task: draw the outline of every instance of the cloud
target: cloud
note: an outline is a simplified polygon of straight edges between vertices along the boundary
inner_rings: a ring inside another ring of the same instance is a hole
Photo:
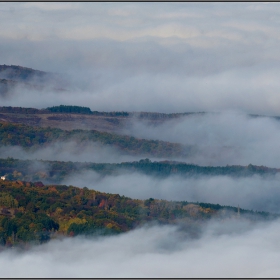
[[[226,176],[193,176],[189,177],[177,176],[172,176],[162,179],[135,172],[127,172],[123,171],[113,176],[102,177],[94,171],[83,171],[71,174],[66,177],[61,184],[69,185],[69,184],[81,187],[85,187],[108,193],[116,193],[136,199],[147,199],[152,198],[177,201],[201,202],[232,206],[237,207],[238,205],[242,208],[257,211],[265,211],[275,213],[280,213],[279,208],[280,198],[279,175],[262,177],[257,175],[250,177],[241,177],[237,178]]]
[[[30,149],[24,149],[19,146],[4,146],[0,147],[0,157],[4,158],[9,157],[20,159],[40,160],[59,161],[89,162],[104,163],[116,163],[130,161],[139,160],[143,158],[141,155],[137,156],[133,156],[125,154],[120,150],[116,148],[111,146],[107,146],[92,142],[84,143],[78,143],[72,140],[64,142],[57,142],[44,147],[34,147]]]
[[[123,133],[132,135],[139,138],[154,139],[179,143],[193,146],[195,149],[193,154],[183,160],[187,162],[206,166],[209,165],[219,166],[232,165],[245,165],[252,164],[280,168],[279,154],[280,132],[280,125],[279,121],[273,118],[263,117],[254,118],[237,111],[225,111],[218,114],[200,114],[190,115],[183,118],[170,120],[156,126],[146,121],[132,120]]]
[[[213,174],[212,176],[185,176],[173,175],[164,178],[160,178],[141,173],[124,170],[117,171],[113,176],[109,175],[104,177],[93,171],[87,170],[78,170],[66,176],[62,182],[56,182],[60,184],[79,186],[80,188],[86,187],[108,193],[116,193],[136,199],[147,199],[151,197],[159,199],[194,202],[203,202],[237,207],[239,205],[241,208],[258,211],[264,211],[276,213],[280,213],[279,208],[280,199],[279,174],[263,176],[256,175],[249,177],[242,177],[218,176]],[[62,161],[109,163],[117,163],[121,162],[139,160],[142,156],[134,157],[125,155],[112,148],[106,148],[95,144],[82,146],[72,142],[66,143],[57,143],[49,147],[38,149],[31,151],[26,151],[18,147],[4,147],[0,148],[0,154],[2,158],[11,157],[23,159]],[[40,171],[48,174],[50,170],[48,163],[36,161],[29,169],[30,174]],[[49,184],[48,180],[42,178],[43,183]]]
[[[251,224],[245,221],[230,221],[222,223],[212,222],[202,228],[203,232],[199,238],[191,238],[173,226],[157,226],[141,228],[118,236],[88,239],[79,237],[54,240],[45,245],[34,247],[28,251],[19,253],[15,250],[4,251],[0,253],[1,267],[1,276],[6,277],[65,277],[69,278],[84,277],[141,277],[171,277],[199,277],[203,278],[232,277],[277,277],[279,273],[279,266],[277,260],[279,256],[278,243],[279,221],[263,224]]]
[[[25,3],[17,5],[13,3],[3,3],[0,13],[4,28],[0,29],[0,59],[2,63],[20,65],[53,72],[65,73],[70,76],[72,92],[66,95],[49,92],[35,93],[19,90],[18,95],[8,101],[0,100],[4,104],[28,106],[44,107],[44,104],[57,105],[61,103],[76,102],[80,105],[87,105],[96,110],[155,111],[162,112],[240,110],[248,113],[279,114],[279,98],[277,93],[279,88],[279,37],[277,29],[280,10],[277,4],[249,3],[77,3],[39,4]]]
[[[78,6],[74,3],[41,3],[43,2],[39,3],[32,3],[28,2],[30,3],[25,3],[23,6],[23,8],[28,9],[37,8],[38,10],[49,11],[59,11],[63,10],[63,11],[67,10],[71,10],[77,8]]]
[[[59,93],[49,89],[43,91],[18,88],[17,93],[10,98],[1,99],[1,104],[8,106],[20,106],[41,108],[63,104],[87,106],[93,110],[102,111],[147,111],[168,113],[179,112],[188,112],[234,110],[240,110],[247,113],[274,115],[279,115],[277,91],[279,87],[279,83],[276,77],[279,73],[278,69],[267,69],[265,74],[265,69],[250,73],[249,69],[239,69],[203,77],[204,73],[197,73],[198,77],[191,77],[187,74],[182,76],[174,67],[174,74],[169,75],[162,70],[156,74],[157,69],[170,69],[168,61],[152,59],[151,64],[154,60],[154,64],[149,66],[150,62],[138,63],[138,67],[132,67],[129,74],[128,68],[120,69],[118,73],[114,74],[117,70],[115,65],[111,69],[106,67],[102,61],[92,61],[92,63],[101,64],[99,70],[90,70],[86,73],[79,73],[79,69],[72,67],[73,72],[68,75],[72,77],[72,89],[65,93]],[[181,70],[185,72],[191,71],[182,65]],[[178,61],[179,56],[173,58]],[[147,73],[143,73],[147,67]],[[78,59],[77,55],[74,59]]]

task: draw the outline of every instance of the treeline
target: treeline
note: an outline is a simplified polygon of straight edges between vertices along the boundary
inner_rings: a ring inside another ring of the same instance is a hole
[[[90,111],[92,110],[88,107],[79,106],[65,105],[61,105],[59,106],[55,106],[46,108],[46,110],[51,112],[68,113],[84,114],[95,115],[109,116],[113,117],[118,116],[129,116],[129,113],[127,112],[108,112]]]
[[[251,176],[256,174],[261,175],[266,175],[280,173],[280,169],[273,168],[269,168],[264,166],[257,166],[250,164],[247,166],[234,165],[220,166],[201,166],[193,164],[182,163],[178,162],[167,161],[153,162],[148,159],[143,159],[137,162],[127,162],[119,164],[112,164],[117,168],[131,170],[136,170],[147,174],[164,176],[168,176],[174,174],[191,176],[194,175],[205,175],[216,176],[221,175],[236,176]]]
[[[142,119],[156,120],[163,119],[179,118],[180,117],[187,116],[195,114],[207,114],[204,112],[194,113],[190,112],[182,113],[170,113],[144,112],[137,112],[117,111],[107,112],[92,110],[88,107],[68,105],[60,105],[58,106],[54,106],[43,109],[28,108],[22,107],[18,107],[4,106],[0,107],[0,113],[28,114],[47,114],[58,113],[77,114],[81,114],[101,116],[114,117],[132,117]]]
[[[16,107],[7,106],[3,106],[1,107],[0,108],[0,112],[3,113],[23,114],[33,114],[48,113],[49,111],[41,109],[42,110],[34,108]]]
[[[61,105],[59,106],[55,106],[46,108],[46,110],[50,111],[51,112],[59,112],[72,113],[87,114],[91,114],[92,112],[90,108],[86,107],[78,106],[73,106]]]
[[[215,167],[201,166],[183,163],[157,162],[152,162],[148,159],[133,162],[113,163],[90,163],[72,162],[33,160],[22,160],[10,158],[5,159],[0,159],[0,172],[1,176],[6,175],[8,180],[39,181],[56,183],[57,184],[63,181],[67,176],[79,173],[83,171],[94,171],[102,176],[122,174],[126,172],[130,174],[134,172],[142,173],[148,175],[160,177],[166,177],[172,175],[179,175],[184,177],[197,176],[219,176],[223,175],[235,177],[240,177],[258,175],[262,176],[269,175],[273,175],[280,172],[279,169],[251,165],[245,166],[219,166]]]
[[[0,145],[5,146],[15,145],[27,148],[39,145],[47,145],[54,142],[76,141],[79,142],[97,142],[104,145],[111,145],[121,150],[127,154],[135,155],[139,154],[143,155],[163,157],[177,156],[181,156],[185,154],[187,150],[181,144],[167,142],[156,140],[150,140],[140,139],[130,136],[121,135],[104,132],[100,132],[95,130],[82,130],[78,129],[69,131],[56,128],[33,127],[21,124],[5,123],[0,123]]]
[[[68,105],[60,105],[58,106],[54,106],[43,109],[30,108],[20,107],[4,106],[0,106],[0,113],[23,114],[51,114],[55,113],[76,114],[95,115],[97,116],[118,117],[126,117],[151,120],[156,120],[177,118],[194,115],[200,115],[209,114],[206,112],[196,112],[174,113],[169,113],[147,112],[137,112],[117,111],[107,112],[92,110],[88,107]],[[15,81],[3,79],[0,78],[0,86],[15,85],[16,83]],[[252,114],[248,114],[249,117],[255,118],[260,117],[264,117],[273,118],[280,121],[280,116],[268,116]]]
[[[188,116],[196,114],[206,114],[205,112],[193,113],[194,112],[180,113],[166,113],[148,112],[134,112],[129,115],[140,119],[147,119],[151,120],[166,119],[179,118],[184,116]]]
[[[60,234],[71,236],[82,234],[88,235],[97,234],[116,234],[133,229],[148,222],[156,221],[161,224],[185,224],[187,228],[194,222],[207,220],[214,217],[222,219],[232,217],[237,219],[237,208],[235,207],[198,203],[191,203],[186,201],[178,202],[173,202],[151,198],[146,200],[141,200],[133,199],[115,194],[102,193],[95,190],[91,190],[85,187],[81,189],[73,186],[57,185],[45,185],[39,181],[34,183],[19,181],[0,181],[0,244],[6,246],[19,245],[23,245],[28,242],[39,243],[45,242]],[[261,212],[255,212],[241,209],[240,213],[250,219],[272,219],[279,216]]]
[[[95,115],[98,116],[119,117],[125,117],[130,116],[130,113],[121,111],[119,113],[118,111],[108,112],[93,111],[88,107],[79,106],[65,105],[62,105],[58,106],[48,107],[44,109],[41,109],[31,108],[4,106],[0,107],[0,113],[22,114],[50,114],[57,113],[78,114]]]

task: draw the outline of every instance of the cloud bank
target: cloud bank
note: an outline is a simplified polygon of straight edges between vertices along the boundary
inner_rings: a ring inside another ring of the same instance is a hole
[[[239,205],[242,208],[257,211],[266,211],[274,213],[280,213],[279,207],[280,199],[279,175],[267,177],[261,177],[257,175],[250,177],[243,177],[235,178],[227,176],[199,176],[186,178],[179,176],[172,176],[162,179],[138,173],[120,173],[119,175],[102,177],[93,171],[86,171],[72,174],[65,178],[62,184],[78,186],[82,188],[85,187],[108,193],[116,193],[137,199],[146,199],[153,198],[177,201],[200,202],[204,202],[223,205],[228,205],[236,207]]]
[[[278,3],[19,3],[1,3],[0,22],[5,28],[0,29],[0,59],[1,63],[26,66],[41,70],[67,74],[73,93],[57,94],[50,91],[45,93],[19,91],[16,97],[2,103],[6,105],[43,107],[70,103],[76,105],[89,106],[92,110],[147,111],[173,112],[200,111],[240,110],[244,112],[279,115],[279,47],[278,21],[280,10]]]
[[[31,160],[37,160],[63,161],[84,162],[109,163],[115,163],[133,161],[137,161],[143,158],[143,156],[134,156],[128,155],[124,153],[120,150],[116,148],[111,146],[107,146],[97,143],[91,142],[83,143],[79,143],[69,140],[71,141],[59,142],[53,143],[47,146],[43,147],[34,147],[30,149],[24,149],[19,146],[4,146],[0,147],[0,157],[3,158],[11,157],[24,160],[30,159]]]
[[[119,131],[119,133],[136,137],[142,139],[148,139],[161,140],[181,144],[187,146],[190,151],[188,151],[180,157],[172,157],[169,159],[205,166],[214,166],[241,165],[246,166],[250,164],[269,167],[280,168],[280,121],[274,118],[262,117],[251,117],[241,112],[231,111],[225,111],[218,114],[196,114],[155,124],[150,122],[142,121],[136,118],[128,121],[125,128]],[[143,156],[132,156],[126,155],[116,148],[107,145],[103,146],[97,143],[77,143],[74,141],[52,144],[47,147],[34,148],[28,152],[18,147],[4,147],[0,148],[0,156],[5,157],[9,156],[24,159],[37,159],[71,161],[108,162],[112,163],[119,162],[140,160]],[[151,160],[161,160],[166,158],[151,158]]]
[[[78,238],[55,240],[44,245],[32,248],[28,252],[4,251],[0,253],[1,273],[2,277],[41,277],[48,278],[54,277],[79,278],[88,277],[93,278],[140,277],[172,277],[182,277],[186,278],[199,277],[204,278],[253,277],[277,277],[280,273],[278,264],[279,254],[278,238],[279,226],[279,221],[268,224],[251,224],[241,220],[227,221],[224,224],[213,222],[203,228],[203,233],[197,238],[191,238],[175,227],[165,226],[157,226],[142,228],[118,236],[93,239]]]
[[[183,159],[187,162],[202,165],[212,165],[216,166],[235,165],[246,165],[250,164],[259,165],[264,165],[270,167],[280,167],[280,145],[280,121],[275,119],[264,117],[252,118],[239,111],[224,111],[219,114],[192,115],[179,119],[175,119],[156,126],[144,121],[133,120],[123,132],[139,138],[154,139],[179,143],[193,146],[194,152],[189,156]]]

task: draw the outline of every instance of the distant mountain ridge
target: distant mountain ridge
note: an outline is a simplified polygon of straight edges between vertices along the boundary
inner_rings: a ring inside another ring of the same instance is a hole
[[[167,119],[178,118],[184,116],[188,116],[198,114],[206,114],[206,112],[194,112],[174,113],[170,113],[148,112],[143,112],[113,111],[108,112],[102,111],[93,111],[88,107],[72,105],[60,105],[58,106],[54,106],[43,109],[32,108],[20,107],[4,106],[0,106],[0,112],[7,113],[11,113],[18,114],[16,113],[32,114],[39,113],[37,114],[43,113],[41,114],[52,113],[80,114],[93,115],[105,116],[116,117],[136,117],[140,119],[148,119],[152,120],[163,119]]]
[[[64,87],[67,87],[67,82],[61,75],[42,71],[20,66],[12,65],[0,65],[0,96],[6,96],[9,94],[13,93],[16,89],[20,87],[24,89],[31,90],[36,90],[40,91],[47,87],[48,87],[55,91],[65,91]]]
[[[72,162],[59,161],[37,160],[22,160],[11,158],[0,158],[0,175],[2,176],[6,175],[9,180],[36,181],[41,181],[45,183],[50,183],[59,184],[68,176],[72,174],[77,174],[81,172],[93,171],[103,176],[113,176],[125,173],[130,174],[134,172],[140,173],[159,178],[165,178],[174,175],[178,175],[185,178],[199,176],[229,176],[234,178],[243,177],[248,177],[256,175],[263,176],[270,176],[280,173],[280,168],[271,168],[264,166],[258,166],[250,164],[247,166],[236,165],[218,166],[201,166],[182,162],[166,161],[152,161],[148,159],[143,159],[138,161],[117,163]],[[41,166],[38,168],[34,172],[34,166]]]
[[[171,114],[147,112],[137,112],[115,111],[108,112],[100,111],[92,111],[89,107],[66,105],[60,105],[41,109],[20,107],[0,106],[0,122],[19,123],[31,126],[48,127],[59,128],[65,130],[79,129],[104,131],[111,133],[122,133],[123,129],[127,128],[132,120],[144,120],[147,124],[156,125],[161,124],[164,122],[182,117],[191,117],[191,116],[205,113],[194,113],[190,112],[184,113],[171,113]]]
[[[96,142],[105,145],[111,145],[127,154],[134,155],[141,154],[145,156],[158,156],[167,158],[174,156],[186,155],[189,153],[188,148],[181,145],[182,144],[168,142],[157,140],[152,140],[140,139],[130,136],[96,131],[98,130],[83,130],[79,129],[68,131],[70,130],[63,130],[56,128],[46,128],[30,126],[25,125],[0,122],[0,146],[7,145],[26,147],[38,147],[47,146],[52,143],[58,142],[73,141],[77,143],[91,143]]]
[[[36,79],[40,80],[52,77],[53,79],[56,75],[49,72],[46,72],[38,70],[35,70],[31,68],[13,65],[7,65],[3,64],[5,65],[0,65],[0,77],[1,79],[5,79],[24,82],[22,81],[28,81]]]
[[[85,130],[95,130],[112,133],[125,134],[126,129],[128,129],[134,121],[144,121],[146,125],[157,126],[167,122],[182,118],[187,118],[197,116],[205,116],[219,113],[196,112],[174,113],[140,112],[118,111],[114,111],[108,112],[92,110],[88,107],[68,105],[61,105],[57,106],[54,106],[43,109],[20,107],[4,106],[0,106],[0,122],[4,122],[22,124],[30,126],[58,128],[64,130],[82,129]],[[278,122],[280,120],[280,116],[264,116],[252,114],[248,114],[248,117],[253,118],[258,118],[263,117],[277,120]],[[0,82],[0,93],[1,91],[1,80]]]

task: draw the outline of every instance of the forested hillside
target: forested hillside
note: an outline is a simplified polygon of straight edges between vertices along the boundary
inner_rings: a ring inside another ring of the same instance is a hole
[[[58,74],[32,69],[33,68],[24,67],[16,65],[0,65],[0,79],[3,79],[19,83],[27,83],[33,86],[39,86],[39,85],[43,87],[51,85],[55,87],[59,87],[62,85],[64,86],[66,81],[62,79],[62,76]]]
[[[23,81],[29,80],[37,78],[37,79],[45,77],[51,75],[51,74],[46,72],[32,69],[33,68],[24,67],[16,65],[0,65],[0,77],[12,80]]]
[[[173,202],[151,198],[146,200],[137,200],[115,194],[104,193],[84,187],[83,189],[72,186],[58,185],[44,185],[40,182],[6,181],[0,181],[0,243],[5,246],[18,245],[23,245],[28,242],[39,243],[45,242],[60,235],[73,236],[81,234],[89,235],[98,234],[115,234],[128,231],[149,222],[157,222],[163,224],[178,224],[187,230],[195,224],[214,218],[220,219],[237,218],[241,215],[252,221],[277,218],[279,216],[261,212],[255,212],[242,209],[238,211],[237,207],[224,206],[209,203]]]
[[[125,111],[117,112],[113,112],[95,111],[97,110],[92,111],[89,107],[70,105],[60,105],[58,106],[54,106],[43,109],[29,108],[24,107],[0,106],[0,112],[4,113],[19,114],[23,113],[26,114],[44,114],[59,113],[63,113],[70,114],[68,113],[79,114],[83,114],[103,116],[116,117],[136,117],[140,119],[147,119],[151,120],[164,119],[178,118],[184,116],[196,114],[205,114],[204,112],[200,113],[193,113],[189,112],[185,113],[169,113],[171,114],[152,112],[123,112]],[[10,80],[4,80],[8,82]]]
[[[128,154],[136,155],[138,154],[150,156],[158,156],[163,157],[178,156],[186,154],[187,148],[182,147],[180,144],[167,142],[156,140],[152,140],[138,139],[134,137],[115,134],[93,130],[82,130],[80,129],[68,131],[55,128],[45,128],[29,126],[18,124],[6,123],[2,122],[0,125],[0,145],[9,146],[7,145],[26,147],[26,148],[34,146],[47,145],[54,142],[73,140],[79,142],[97,142],[106,145],[111,145],[119,149]]]
[[[37,181],[50,182],[58,184],[64,180],[69,175],[77,174],[83,171],[94,171],[103,176],[109,175],[113,175],[136,172],[158,177],[166,177],[172,175],[179,175],[184,177],[199,176],[212,176],[225,175],[235,177],[241,177],[257,175],[263,176],[272,175],[280,172],[280,169],[252,165],[244,166],[219,166],[215,167],[211,166],[201,166],[177,162],[164,161],[158,162],[147,159],[143,159],[139,161],[118,163],[100,163],[78,162],[49,161],[41,160],[22,160],[10,158],[2,159],[0,157],[0,175],[6,175],[7,179],[12,180]]]

